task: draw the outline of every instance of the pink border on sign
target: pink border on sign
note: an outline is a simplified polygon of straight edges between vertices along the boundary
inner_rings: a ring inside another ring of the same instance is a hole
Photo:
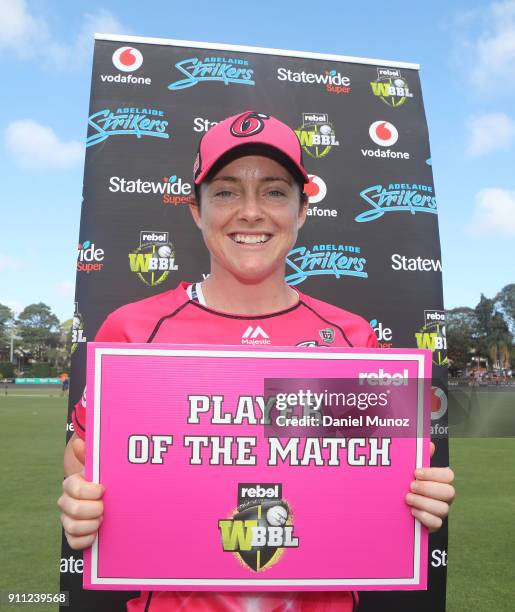
[[[427,588],[427,531],[412,515],[404,500],[415,468],[429,465],[429,437],[430,401],[424,379],[431,379],[431,352],[423,350],[331,349],[276,347],[258,348],[102,343],[88,343],[87,465],[86,478],[106,485],[104,520],[93,546],[84,553],[84,587],[93,589],[222,590],[398,590]],[[391,465],[371,467],[267,464],[268,442],[262,425],[240,424],[215,425],[205,421],[188,425],[188,394],[223,395],[226,414],[239,395],[262,396],[265,378],[350,378],[379,367],[390,373],[407,368],[411,379],[418,378],[416,405],[417,438],[391,438]],[[299,548],[285,548],[280,561],[263,571],[253,572],[229,552],[223,551],[217,521],[230,518],[237,505],[238,483],[281,483],[284,497],[292,508],[295,535],[299,537]],[[182,444],[186,435],[256,437],[256,466],[189,464],[191,449]],[[128,437],[132,435],[171,434],[174,440],[162,464],[130,464],[127,457]]]

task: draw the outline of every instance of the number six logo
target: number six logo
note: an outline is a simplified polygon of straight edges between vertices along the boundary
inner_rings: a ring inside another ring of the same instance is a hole
[[[247,112],[239,116],[232,124],[230,130],[232,135],[236,137],[248,137],[257,134],[263,130],[265,126],[264,121],[266,119],[270,119],[268,115],[251,111],[252,112]]]

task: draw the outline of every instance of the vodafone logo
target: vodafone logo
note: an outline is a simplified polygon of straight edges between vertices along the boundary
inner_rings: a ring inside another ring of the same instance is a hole
[[[440,387],[432,386],[431,409],[431,420],[437,420],[441,418],[447,411],[448,401],[447,397],[444,391]]]
[[[316,175],[308,175],[309,181],[304,187],[304,193],[308,196],[309,204],[316,204],[322,201],[325,197],[327,193],[327,187],[323,179]]]
[[[117,49],[113,54],[112,59],[114,66],[119,70],[125,72],[132,72],[140,68],[143,63],[143,57],[141,52],[135,48],[126,46]]]
[[[381,146],[388,147],[394,145],[398,139],[398,132],[396,128],[392,123],[385,121],[376,121],[370,125],[369,132],[370,137],[374,143]]]

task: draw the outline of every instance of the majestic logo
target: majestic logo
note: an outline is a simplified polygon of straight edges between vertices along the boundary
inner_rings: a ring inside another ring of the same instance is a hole
[[[398,139],[398,132],[396,128],[393,124],[386,121],[374,121],[369,128],[369,134],[371,139],[378,145],[386,147],[394,145]]]
[[[320,176],[308,174],[309,182],[304,187],[304,193],[308,196],[308,200],[310,205],[307,211],[307,216],[324,216],[337,217],[339,212],[335,209],[321,208],[315,205],[324,200],[327,193],[327,187],[325,181]]]
[[[72,321],[72,335],[71,352],[72,354],[76,351],[79,346],[79,344],[87,342],[87,338],[85,334],[84,327],[84,323],[83,318],[81,314],[78,310],[78,304],[79,303],[75,302],[75,309]]]
[[[146,285],[151,287],[159,285],[167,279],[171,271],[176,271],[178,268],[175,262],[175,249],[173,245],[169,240],[169,233],[156,231],[140,231],[140,246],[133,252],[128,254],[130,268],[131,272],[136,273],[138,278]]]
[[[157,195],[161,196],[163,204],[171,204],[176,205],[189,202],[192,191],[192,185],[175,174],[171,174],[168,176],[163,177],[161,181],[150,181],[139,179],[128,179],[124,177],[110,176],[108,190],[113,193],[131,193]]]
[[[255,135],[259,133],[264,129],[265,125],[264,121],[269,119],[269,115],[251,111],[242,114],[234,120],[230,128],[231,134],[236,137],[247,137]]]
[[[227,85],[231,84],[254,85],[256,81],[252,80],[254,70],[249,67],[249,63],[246,59],[232,58],[206,57],[202,60],[197,57],[185,59],[176,63],[175,66],[186,78],[173,82],[168,85],[168,89],[173,90],[180,90],[194,86],[201,82],[210,81],[219,81]]]
[[[316,159],[322,158],[328,155],[332,148],[339,145],[333,125],[329,121],[327,113],[303,113],[303,124],[295,131],[299,139],[302,149],[310,156]]]
[[[424,324],[420,331],[415,333],[416,342],[419,349],[431,349],[433,356],[433,363],[440,366],[445,366],[448,364],[445,322],[445,311],[441,310],[424,310]]]
[[[372,319],[370,322],[371,327],[372,327],[376,335],[378,342],[379,348],[392,348],[393,344],[392,340],[393,334],[391,328],[387,327],[381,322],[376,319]]]
[[[248,325],[248,327],[242,336],[241,343],[249,345],[264,344],[271,344],[268,334],[259,326],[253,327]]]
[[[114,66],[123,73],[111,74],[101,74],[99,79],[103,82],[132,85],[151,85],[151,77],[137,76],[130,74],[140,68],[143,63],[143,55],[139,50],[133,47],[124,46],[119,48],[113,53],[112,60]]]
[[[234,553],[240,562],[249,569],[255,572],[259,572],[267,569],[279,561],[286,548],[299,548],[299,538],[294,535],[293,516],[288,502],[282,498],[282,484],[260,483],[253,484],[239,483],[238,488],[238,505],[230,519],[220,519],[218,523],[223,551]]]
[[[325,70],[323,74],[318,73],[296,72],[281,67],[277,69],[277,79],[280,81],[286,81],[290,82],[323,85],[328,92],[333,93],[342,93],[346,94],[351,92],[350,82],[350,78],[341,74],[334,69],[329,70]]]
[[[377,68],[377,80],[370,83],[373,94],[389,106],[394,107],[402,106],[407,100],[414,96],[410,91],[406,79],[402,77],[400,70],[389,68]]]
[[[315,244],[309,249],[303,245],[290,251],[286,259],[286,263],[291,269],[285,280],[288,284],[293,285],[299,284],[311,276],[326,275],[334,276],[338,279],[345,276],[353,276],[363,278],[368,278],[368,274],[365,270],[366,258],[362,257],[360,247],[340,244]]]
[[[133,47],[124,46],[119,48],[113,53],[112,60],[115,67],[124,72],[132,72],[140,68],[143,63],[143,55],[139,50]]]
[[[131,135],[141,138],[146,136],[169,139],[170,135],[165,131],[169,121],[164,120],[164,111],[156,109],[146,108],[117,108],[114,112],[109,109],[104,109],[96,112],[91,115],[88,120],[88,124],[94,131],[86,138],[86,147],[90,147],[99,143],[114,135]]]
[[[103,263],[104,257],[104,250],[94,246],[96,245],[88,240],[78,245],[77,271],[89,273],[102,270],[104,265]]]
[[[444,416],[447,411],[448,403],[447,395],[443,389],[437,386],[432,386],[431,411],[431,420],[437,420]]]
[[[390,184],[386,187],[380,184],[365,188],[360,193],[361,197],[371,208],[359,214],[355,217],[355,221],[360,222],[367,222],[372,221],[381,217],[386,213],[395,212],[410,212],[413,216],[418,212],[437,214],[437,205],[432,186],[415,184],[399,184]]]
[[[442,268],[441,261],[432,259],[419,257],[413,258],[409,258],[396,253],[391,255],[391,268],[396,271],[402,270],[405,271],[437,271],[442,272]]]

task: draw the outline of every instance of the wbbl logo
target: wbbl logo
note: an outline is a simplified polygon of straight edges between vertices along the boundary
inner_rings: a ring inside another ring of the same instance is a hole
[[[145,284],[152,287],[160,284],[167,279],[171,271],[176,271],[178,268],[175,262],[175,247],[169,240],[169,233],[157,231],[140,231],[140,246],[132,253],[128,254],[130,268],[131,272],[136,273],[139,279]]]
[[[218,521],[224,551],[234,553],[244,565],[254,572],[263,571],[278,562],[283,553],[285,548],[297,548],[300,540],[294,536],[292,514],[288,503],[282,499],[282,485],[270,483],[239,483],[238,488],[238,505],[231,519],[222,519]]]

